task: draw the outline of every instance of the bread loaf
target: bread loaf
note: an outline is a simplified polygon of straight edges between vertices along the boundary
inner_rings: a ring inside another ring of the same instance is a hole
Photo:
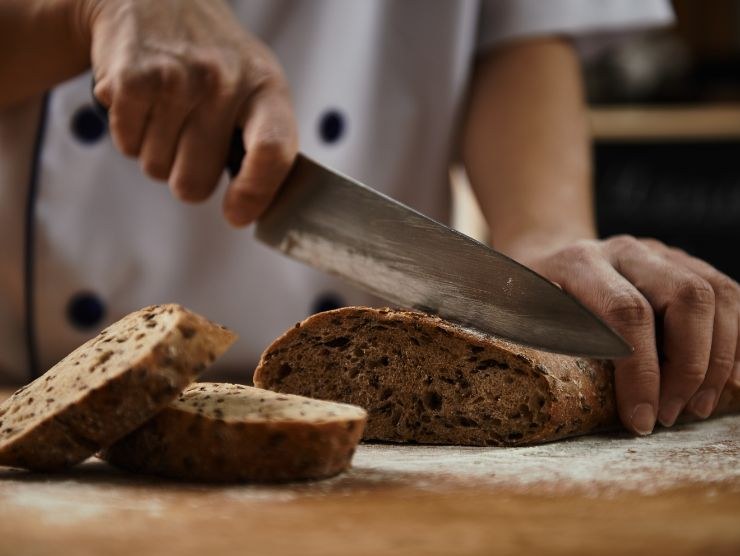
[[[166,406],[235,340],[233,333],[177,305],[161,305],[146,308],[129,315],[112,325],[71,353],[42,376],[15,393],[0,406],[0,465],[28,468],[34,470],[53,470],[78,463],[137,427]]]
[[[152,419],[108,448],[101,456],[112,464],[131,471],[189,480],[222,482],[226,481],[277,482],[330,477],[346,469],[361,437],[366,419],[366,412],[358,407],[282,394],[241,385],[214,383],[196,383],[187,388],[178,399]]]
[[[353,307],[316,314],[288,331],[265,350],[253,378],[258,387],[355,404],[367,408],[369,415],[365,438],[369,440],[439,444],[513,446],[537,443],[619,427],[613,384],[613,365],[607,361],[588,360],[536,351],[460,327],[433,316],[407,311]],[[740,395],[736,389],[725,391],[719,411],[740,411]]]

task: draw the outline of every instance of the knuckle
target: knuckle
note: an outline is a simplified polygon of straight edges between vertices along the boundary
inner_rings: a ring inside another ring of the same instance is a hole
[[[668,253],[670,249],[663,242],[657,239],[646,237],[648,238],[638,238],[637,241],[643,246],[649,249],[654,252],[664,255]]]
[[[264,82],[266,88],[268,88],[280,94],[289,94],[289,86],[286,78],[282,71],[279,67],[274,67],[268,74]]]
[[[680,248],[672,246],[666,246],[667,252],[678,258],[685,259],[691,258],[691,256],[684,250]]]
[[[657,247],[664,246],[663,242],[653,237],[640,237],[634,236],[638,241],[646,245]],[[619,235],[625,235],[624,233]]]
[[[218,57],[218,53],[202,48],[196,48],[189,52],[186,58],[179,67],[180,93],[184,95],[191,100],[199,100],[221,90],[229,74],[229,62]]]
[[[689,277],[686,277],[677,285],[674,296],[674,301],[684,304],[693,306],[702,309],[708,309],[713,307],[715,302],[715,294],[710,283],[697,275]]]
[[[190,70],[190,87],[196,92],[200,93],[209,91],[225,82],[228,74],[226,69],[217,61],[209,57],[200,57],[193,60]]]
[[[249,94],[249,88],[243,73],[243,68],[238,60],[222,53],[215,54],[205,53],[196,60],[192,68],[194,79],[210,92],[225,97],[232,95],[238,95],[243,98]]]
[[[644,246],[638,239],[631,235],[625,234],[621,234],[613,237],[608,240],[607,241],[611,248],[617,252],[632,252],[644,248]]]
[[[152,71],[154,75],[153,80],[158,86],[160,92],[165,95],[172,96],[177,96],[184,92],[186,79],[185,76],[185,71],[180,64],[170,61],[165,61],[156,66]]]
[[[209,90],[213,92],[214,96],[229,103],[240,103],[245,98],[249,97],[250,92],[248,87],[238,72],[227,68],[214,71],[209,71],[203,79],[207,79]]]
[[[731,374],[735,361],[734,354],[727,350],[716,350],[711,356],[709,365],[712,372],[717,378],[719,380],[725,381]]]
[[[287,80],[279,63],[270,52],[265,51],[260,55],[254,56],[246,62],[243,72],[243,77],[246,83],[251,84],[251,88],[255,91],[265,89],[284,91],[288,89]]]
[[[625,291],[616,293],[607,299],[604,311],[606,316],[618,322],[637,323],[642,322],[653,317],[652,309],[648,302],[640,295],[636,292],[631,292]]]
[[[254,157],[255,163],[272,171],[286,169],[290,166],[295,155],[294,149],[290,145],[284,138],[281,133],[265,133],[250,146],[250,155]]]
[[[564,248],[561,252],[562,256],[566,257],[569,262],[586,264],[590,263],[596,259],[598,255],[598,248],[595,242],[588,240],[580,240]]]
[[[279,63],[276,58],[268,48],[259,48],[254,51],[255,55],[251,56],[247,64],[249,72],[255,77],[260,79],[272,79],[281,76],[281,71]]]
[[[719,272],[718,271],[712,281],[712,285],[716,298],[735,300],[738,286],[736,282],[727,276]]]
[[[144,69],[137,67],[131,67],[123,70],[118,77],[117,82],[117,87],[123,95],[136,98],[151,96],[158,88],[158,83],[156,83],[155,77],[148,69]]]
[[[703,382],[707,372],[707,368],[699,364],[687,363],[678,368],[677,374],[680,378],[682,385],[689,387],[698,387]]]
[[[135,98],[146,98],[158,95],[177,95],[182,93],[185,88],[185,72],[179,63],[169,60],[157,60],[145,65],[128,68],[122,71],[118,80],[120,89],[122,93]]]

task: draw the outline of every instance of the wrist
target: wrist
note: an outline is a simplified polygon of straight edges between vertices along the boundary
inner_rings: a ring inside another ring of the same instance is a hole
[[[91,36],[90,17],[92,0],[35,0],[30,12],[34,26],[50,44],[56,45],[52,59],[60,72],[66,74],[70,68],[79,68],[78,71],[89,65]]]
[[[89,59],[91,50],[94,21],[103,0],[66,0],[67,10],[66,18],[70,34],[71,40],[76,50],[81,54],[83,53]]]
[[[514,235],[503,237],[499,236],[498,241],[496,233],[492,235],[492,242],[494,249],[523,264],[528,265],[532,262],[543,258],[579,241],[597,239],[596,230],[588,226],[565,229],[561,228],[556,230],[532,230]]]

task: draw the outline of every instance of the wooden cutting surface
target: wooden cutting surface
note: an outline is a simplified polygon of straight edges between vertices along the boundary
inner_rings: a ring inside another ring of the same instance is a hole
[[[44,476],[0,467],[0,555],[129,555],[302,554],[306,555],[403,554],[728,554],[740,555],[740,416],[733,416],[658,432],[647,439],[634,439],[622,434],[587,437],[538,447],[513,449],[372,445],[360,446],[351,471],[328,481],[276,486],[186,484],[124,474],[95,459],[65,473]]]

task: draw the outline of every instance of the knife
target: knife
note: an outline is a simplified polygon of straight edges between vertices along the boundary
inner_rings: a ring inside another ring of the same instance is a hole
[[[257,221],[255,238],[297,260],[338,277],[394,304],[435,314],[466,327],[546,351],[598,358],[614,358],[629,355],[633,350],[623,338],[571,296],[540,275],[489,247],[299,153],[291,170],[268,209]],[[234,139],[228,166],[233,176],[238,170],[244,151],[239,137]]]

